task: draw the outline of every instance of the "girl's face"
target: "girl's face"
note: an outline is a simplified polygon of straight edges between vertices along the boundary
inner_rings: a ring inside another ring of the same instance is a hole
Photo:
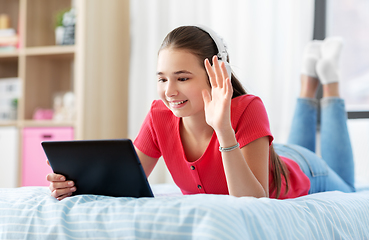
[[[206,72],[204,66],[200,64],[198,58],[193,54],[187,51],[170,48],[166,48],[161,50],[158,57],[157,74],[158,83],[157,84],[157,90],[160,97],[164,103],[173,113],[176,117],[186,117],[204,113],[204,104],[202,96],[202,90],[206,89],[210,91],[210,86],[208,82],[208,77]]]

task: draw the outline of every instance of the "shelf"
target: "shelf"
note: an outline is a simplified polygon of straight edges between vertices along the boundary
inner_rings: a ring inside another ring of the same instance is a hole
[[[24,120],[32,120],[34,112],[37,108],[52,109],[54,102],[54,95],[61,92],[73,91],[74,81],[74,54],[68,53],[64,51],[65,54],[54,54],[56,51],[44,51],[45,55],[29,55],[25,58],[26,64],[25,69],[25,75],[28,77],[24,83],[24,100],[23,116],[22,114]],[[44,50],[39,51],[34,51],[34,53],[40,53]],[[60,51],[60,48],[52,48],[52,50],[59,49]],[[40,50],[44,48],[36,48]]]
[[[45,55],[53,57],[57,57],[69,55],[73,56],[75,52],[76,47],[73,45],[57,45],[53,46],[33,47],[30,47],[18,50],[6,52],[0,52],[0,61],[10,60],[15,59],[15,60],[20,56],[18,55],[35,56],[40,56]]]
[[[18,126],[18,122],[16,121],[6,121],[0,120],[0,127],[13,126]]]
[[[21,121],[21,120],[16,121],[14,120],[4,121],[0,120],[0,127],[6,127],[10,126],[21,127],[75,127],[75,126],[74,122],[70,121],[64,121],[44,120],[25,120]]]
[[[20,187],[22,172],[31,170],[23,166],[23,129],[28,128],[57,128],[62,127],[73,128],[75,139],[121,138],[127,136],[128,82],[130,42],[129,37],[129,1],[117,0],[16,0],[0,0],[0,12],[10,15],[10,27],[16,29],[20,42],[19,49],[0,51],[0,81],[9,78],[18,78],[21,83],[21,92],[18,100],[17,119],[13,120],[0,120],[0,127],[17,128],[19,141],[18,154],[13,161],[19,163],[18,179],[18,183]],[[75,121],[33,120],[34,112],[38,109],[54,109],[55,95],[72,91],[75,95]],[[77,12],[75,37],[78,44],[72,45],[55,45],[55,16],[60,12],[70,8],[74,6]],[[0,176],[0,182],[6,181],[8,177]],[[0,165],[5,161],[10,161],[0,157]]]
[[[6,59],[16,59],[19,55],[19,51],[17,50],[13,51],[8,51],[10,52],[5,51],[1,52],[0,50],[0,58],[1,60]]]
[[[21,127],[74,127],[75,125],[73,122],[69,121],[63,121],[45,120],[25,120],[23,121],[19,121],[19,125],[21,125]]]
[[[37,47],[33,47],[25,48],[24,51],[25,55],[30,56],[35,56],[44,55],[51,56],[60,57],[60,55],[72,55],[75,53],[75,49],[76,49],[74,45],[63,45],[59,46],[51,46]]]

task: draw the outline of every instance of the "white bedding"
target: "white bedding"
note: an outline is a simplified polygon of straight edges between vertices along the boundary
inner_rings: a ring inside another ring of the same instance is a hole
[[[0,189],[0,239],[221,239],[369,239],[369,191],[363,191],[355,193],[326,192],[288,200],[279,200],[264,198],[258,199],[250,197],[239,198],[223,195],[198,195],[182,196],[175,191],[168,194],[159,193],[156,198],[116,198],[103,196],[81,195],[72,197],[59,201],[51,197],[48,189],[44,187],[25,187],[10,189]]]

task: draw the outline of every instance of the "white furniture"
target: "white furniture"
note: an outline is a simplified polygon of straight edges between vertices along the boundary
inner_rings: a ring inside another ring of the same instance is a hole
[[[19,133],[17,127],[11,126],[6,127],[0,127],[0,188],[10,188],[18,186],[18,149],[19,143],[18,139]]]

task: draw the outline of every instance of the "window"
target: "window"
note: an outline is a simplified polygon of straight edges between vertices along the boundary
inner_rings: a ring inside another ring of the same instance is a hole
[[[345,100],[346,108],[348,112],[348,128],[351,140],[353,150],[355,165],[355,175],[356,187],[366,186],[369,181],[368,170],[369,172],[369,163],[367,159],[369,152],[367,148],[369,144],[369,29],[369,0],[315,0],[314,39],[323,39],[327,36],[342,36],[344,40],[344,46],[340,62],[342,78],[340,83],[341,95]],[[317,97],[321,97],[321,92]]]
[[[327,0],[326,15],[326,36],[342,36],[344,40],[344,46],[341,57],[341,94],[346,103],[346,107],[349,112],[362,112],[361,116],[369,119],[369,32],[369,0]]]

